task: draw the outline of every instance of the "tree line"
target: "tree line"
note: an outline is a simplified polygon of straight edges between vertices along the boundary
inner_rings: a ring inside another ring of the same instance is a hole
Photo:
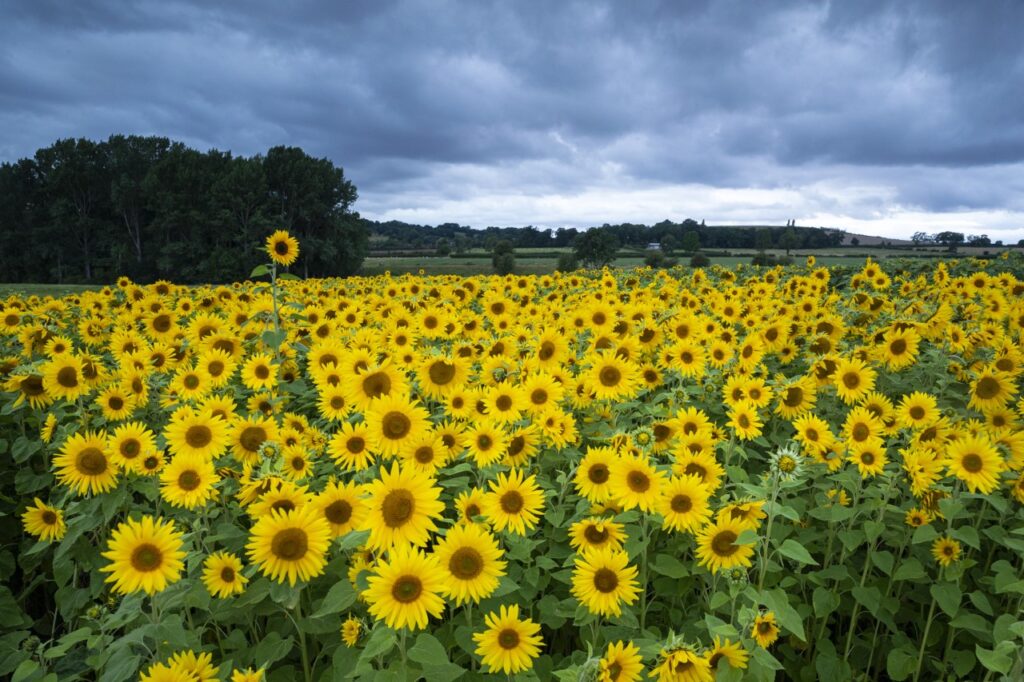
[[[301,256],[291,270],[306,276],[349,275],[359,270],[369,242],[366,222],[350,209],[358,197],[356,188],[329,159],[313,157],[296,147],[275,146],[264,155],[245,157],[214,149],[202,152],[164,137],[115,135],[104,141],[63,139],[13,163],[0,163],[0,282],[109,282],[123,273],[142,283],[164,278],[178,282],[228,282],[246,278],[255,265],[263,261],[262,242],[274,229],[286,229],[301,241]]]
[[[836,247],[842,243],[843,233],[839,230],[791,225],[756,228],[733,226],[708,226],[693,219],[686,219],[681,222],[665,220],[650,226],[630,223],[608,224],[583,230],[575,228],[541,229],[533,226],[519,227],[491,227],[476,229],[454,223],[446,223],[435,226],[411,224],[399,221],[369,222],[373,251],[437,250],[440,255],[463,253],[472,249],[492,251],[499,242],[507,242],[515,248],[552,248],[573,247],[580,235],[597,230],[613,236],[620,248],[646,249],[650,244],[658,244],[663,251],[735,248],[758,248],[807,249]]]

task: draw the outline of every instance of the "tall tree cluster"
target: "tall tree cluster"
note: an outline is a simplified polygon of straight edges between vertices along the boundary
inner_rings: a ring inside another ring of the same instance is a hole
[[[86,139],[64,139],[36,152],[34,157],[0,165],[0,282],[109,282],[123,273],[142,283],[164,278],[178,282],[227,282],[246,278],[254,266],[266,259],[261,250],[264,238],[275,229],[286,229],[301,241],[301,256],[292,269],[303,276],[350,275],[358,270],[368,247],[368,226],[351,208],[357,198],[356,188],[329,159],[311,157],[300,148],[277,146],[260,155],[245,157],[217,150],[201,152],[167,138],[117,135],[99,143]]]

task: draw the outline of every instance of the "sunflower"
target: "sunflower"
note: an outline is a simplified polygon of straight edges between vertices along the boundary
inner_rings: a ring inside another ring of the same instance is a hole
[[[642,678],[644,667],[639,647],[630,642],[617,641],[609,644],[604,655],[599,662],[598,682],[636,682]]]
[[[17,393],[18,395],[12,407],[16,407],[27,401],[33,409],[39,409],[45,407],[54,401],[54,397],[47,391],[43,381],[43,377],[35,373],[11,375],[5,383],[4,387],[5,391]]]
[[[58,470],[56,474],[61,483],[75,490],[80,494],[95,494],[105,492],[115,487],[117,482],[117,469],[110,461],[105,453],[107,443],[103,433],[86,432],[82,434],[75,434],[66,440],[58,455],[53,458],[53,465]]]
[[[357,409],[365,411],[370,409],[372,402],[377,399],[406,395],[409,392],[404,373],[386,360],[379,365],[365,367],[349,374],[345,374],[344,384],[349,400]]]
[[[480,469],[499,461],[505,454],[507,446],[507,436],[503,429],[495,422],[488,419],[482,419],[475,422],[464,434],[467,451]]]
[[[524,478],[522,470],[513,470],[506,474],[498,474],[497,480],[489,483],[490,490],[485,497],[484,506],[484,513],[493,527],[499,531],[504,530],[521,535],[534,528],[543,510],[544,502],[544,494],[538,486],[534,474]]]
[[[82,360],[76,356],[69,354],[65,354],[52,359],[41,367],[43,386],[47,394],[58,399],[62,398],[68,401],[72,402],[89,391],[89,387],[84,376],[84,366]]]
[[[139,678],[139,682],[196,682],[196,677],[192,674],[174,667],[169,666],[163,663],[154,663],[142,673]]]
[[[335,461],[342,469],[360,471],[366,469],[373,463],[374,457],[369,449],[369,431],[364,423],[352,424],[346,422],[338,432],[333,435],[329,443],[328,452]]]
[[[342,640],[347,647],[351,648],[357,645],[359,637],[363,628],[361,620],[353,615],[349,615],[347,619],[342,624],[340,633]]]
[[[256,563],[262,572],[270,578],[282,583],[286,581],[293,587],[297,579],[306,581],[323,573],[331,536],[330,526],[316,508],[309,504],[291,511],[274,511],[259,518],[251,530],[247,550],[250,561]]]
[[[816,400],[816,385],[813,379],[808,377],[804,377],[781,388],[777,391],[778,399],[775,410],[777,414],[787,419],[792,419],[805,413],[814,407]]]
[[[167,502],[173,506],[192,510],[203,506],[216,495],[215,485],[220,481],[212,460],[200,456],[187,454],[175,455],[160,473],[161,495]]]
[[[335,421],[341,421],[345,420],[352,410],[352,404],[348,401],[347,392],[341,386],[327,386],[320,389],[319,394],[318,406],[320,414],[326,418]]]
[[[186,366],[179,370],[172,379],[167,388],[179,398],[190,401],[201,399],[211,391],[214,386],[214,381],[207,373],[205,369]]]
[[[239,669],[232,671],[230,679],[230,682],[264,682],[265,678],[263,669],[254,670],[250,667],[243,670]]]
[[[259,416],[251,416],[247,419],[236,418],[229,428],[229,441],[232,452],[239,461],[246,464],[255,464],[258,459],[261,446],[268,441],[278,442],[279,432],[276,422],[272,419]]]
[[[752,565],[751,558],[754,552],[753,546],[749,544],[741,545],[735,543],[740,534],[745,528],[742,522],[729,516],[720,514],[715,522],[706,526],[698,533],[697,540],[698,546],[696,552],[700,565],[705,566],[713,573],[738,566],[748,567]]]
[[[446,587],[446,575],[436,556],[427,554],[406,544],[393,546],[389,551],[387,561],[379,561],[368,581],[368,588],[363,594],[369,606],[369,613],[394,629],[407,628],[411,630],[427,628],[429,616],[441,617],[444,611],[445,603],[441,595]]]
[[[653,511],[665,479],[665,473],[657,470],[646,456],[622,456],[613,461],[610,467],[609,486],[611,497],[625,510],[637,508],[644,512]]]
[[[474,519],[483,516],[483,511],[486,499],[486,492],[478,488],[472,488],[459,493],[455,500],[455,507],[459,514],[460,521],[464,523],[474,523]]]
[[[881,439],[873,439],[864,443],[860,443],[852,447],[847,458],[856,465],[862,478],[866,479],[883,473],[884,467],[888,462],[888,458],[884,443]]]
[[[523,393],[526,399],[525,408],[530,414],[538,414],[551,406],[560,403],[564,394],[564,386],[558,382],[552,374],[544,371],[535,371],[525,378],[522,385]]]
[[[773,612],[769,611],[758,615],[755,619],[751,629],[751,636],[761,648],[768,649],[778,638],[780,631]]]
[[[655,508],[663,517],[662,527],[669,530],[683,532],[695,532],[709,521],[711,514],[708,502],[710,495],[700,478],[694,475],[687,475],[671,478],[663,485]]]
[[[287,480],[276,478],[264,478],[257,482],[257,499],[248,506],[247,512],[254,520],[278,512],[293,511],[305,507],[312,501],[313,497],[308,491],[307,486],[297,484]],[[240,491],[239,497],[243,496]]]
[[[935,397],[925,393],[917,391],[903,397],[896,413],[902,426],[918,430],[924,429],[939,419],[940,415]]]
[[[508,444],[502,464],[513,468],[525,466],[536,453],[540,444],[540,435],[535,425],[531,424],[524,427],[518,428],[508,435]]]
[[[330,525],[333,537],[339,537],[361,526],[368,512],[367,504],[362,497],[362,487],[353,483],[331,481],[321,493],[313,500],[313,504],[317,507]]]
[[[635,393],[639,385],[639,372],[636,366],[609,352],[604,352],[596,357],[587,375],[588,383],[597,400],[612,400],[623,399]]]
[[[246,388],[255,391],[274,389],[279,381],[277,377],[279,366],[273,362],[273,358],[270,354],[262,353],[256,353],[249,357],[245,362],[242,368],[242,381]]]
[[[839,397],[848,404],[855,403],[868,393],[873,390],[877,373],[861,360],[853,357],[849,359],[841,359],[836,362],[836,367],[833,378]]]
[[[669,682],[713,682],[714,677],[710,671],[707,659],[703,656],[688,648],[683,647],[668,652],[662,651],[660,658],[660,662],[651,673],[651,677],[657,677],[658,681]]]
[[[763,508],[765,503],[760,500],[751,500],[735,501],[720,508],[717,513],[717,519],[724,519],[739,523],[742,530],[757,530],[767,515]]]
[[[636,601],[640,590],[636,579],[638,572],[637,567],[628,565],[628,556],[626,551],[606,548],[587,550],[575,558],[575,567],[572,578],[572,593],[591,613],[603,616],[620,616],[622,604],[631,604]]]
[[[965,483],[972,493],[980,492],[989,495],[999,484],[999,476],[1006,466],[996,447],[985,437],[976,435],[968,435],[950,444],[947,450],[947,467],[950,472]]]
[[[218,667],[212,665],[212,654],[207,652],[198,654],[189,649],[172,655],[168,662],[171,667],[190,676],[196,682],[218,682]]]
[[[712,674],[716,674],[721,661],[725,660],[729,668],[736,669],[746,669],[748,665],[749,655],[739,642],[733,642],[727,638],[723,640],[720,636],[716,635],[713,641],[713,646],[705,652],[709,667]]]
[[[612,448],[604,447],[588,447],[586,456],[581,460],[575,472],[574,481],[578,494],[593,503],[602,503],[610,499],[612,494],[609,483],[611,467],[617,458],[617,454]]]
[[[292,265],[298,257],[299,253],[299,245],[297,240],[284,230],[277,230],[267,238],[265,245],[266,251],[273,262],[286,267]]]
[[[243,592],[248,579],[242,573],[242,561],[233,554],[224,551],[211,554],[204,560],[202,579],[210,594],[216,597],[224,598]]]
[[[915,507],[907,511],[904,518],[904,521],[906,525],[912,528],[917,528],[928,524],[932,521],[932,516],[927,510]]]
[[[886,334],[884,344],[881,349],[883,360],[889,368],[898,371],[914,363],[917,357],[920,340],[920,335],[912,328],[892,330]]]
[[[22,515],[23,526],[27,532],[45,542],[59,541],[64,537],[66,530],[63,511],[47,504],[37,497],[34,501],[34,506],[28,506]]]
[[[111,462],[118,466],[122,470],[126,471],[141,472],[142,457],[156,450],[156,437],[142,422],[132,422],[117,427],[114,432],[108,435],[106,452]]]
[[[404,469],[395,463],[389,471],[382,468],[379,478],[366,485],[366,500],[369,511],[360,528],[371,530],[367,543],[371,549],[380,550],[403,544],[410,544],[421,547],[426,545],[432,532],[437,529],[436,522],[446,507],[440,499],[441,491],[429,475],[413,469]]]
[[[718,489],[725,475],[725,470],[715,457],[712,450],[709,448],[696,452],[687,449],[677,456],[673,466],[673,472],[678,476],[697,476],[710,494]]]
[[[733,430],[736,436],[742,440],[751,440],[761,435],[763,424],[758,414],[756,405],[748,398],[737,402],[731,407],[729,425]]]
[[[590,517],[572,524],[569,531],[571,546],[578,551],[603,548],[620,549],[626,538],[623,524],[599,517]]]
[[[499,611],[488,613],[485,617],[486,631],[472,634],[477,646],[475,653],[481,657],[489,672],[502,672],[509,675],[533,668],[533,660],[539,656],[543,642],[539,634],[541,626],[528,618],[521,620],[519,616],[519,606],[514,604],[507,606],[500,606]]]
[[[498,587],[500,577],[504,575],[506,563],[502,558],[503,554],[495,537],[481,526],[470,524],[453,526],[434,549],[434,553],[447,575],[443,592],[454,600],[457,606],[469,601],[477,603],[491,595]]]
[[[423,407],[407,398],[392,393],[373,401],[365,413],[368,435],[372,449],[385,456],[395,456],[410,442],[418,439],[429,428],[428,413]]]
[[[197,412],[187,407],[175,412],[163,433],[172,454],[189,454],[212,460],[223,452],[229,441],[227,423],[221,418],[216,416],[209,410]]]
[[[880,435],[884,432],[884,425],[871,411],[863,407],[855,407],[849,411],[843,425],[843,433],[848,443],[853,446],[870,443],[879,440]]]
[[[794,438],[809,452],[813,455],[820,455],[831,447],[835,439],[827,422],[813,414],[806,414],[791,422],[796,432]]]
[[[986,368],[971,382],[969,407],[982,410],[1007,404],[1016,392],[1016,388],[1011,375],[993,368]]]
[[[442,398],[463,385],[466,381],[469,371],[467,362],[464,358],[445,356],[429,356],[420,361],[417,371],[417,375],[421,389],[428,396],[434,398]]]
[[[137,520],[130,519],[121,523],[113,532],[108,544],[108,551],[102,553],[111,563],[101,568],[102,572],[112,573],[106,579],[117,593],[127,594],[142,590],[149,595],[162,591],[170,584],[180,580],[186,554],[183,548],[183,534],[175,529],[173,521],[165,521],[146,515]]]
[[[132,395],[116,385],[110,385],[99,393],[94,402],[100,406],[104,418],[111,422],[118,421],[128,418],[135,408],[135,399]]]

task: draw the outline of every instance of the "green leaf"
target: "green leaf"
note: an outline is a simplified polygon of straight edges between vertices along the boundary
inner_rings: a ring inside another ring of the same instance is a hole
[[[419,663],[424,667],[433,666],[444,666],[449,664],[449,660],[447,652],[444,646],[433,636],[426,633],[422,633],[417,638],[413,647],[408,650],[408,658]]]
[[[764,601],[775,614],[780,625],[798,637],[801,641],[806,641],[806,637],[801,616],[789,603],[786,593],[780,589],[775,589],[763,593]]]
[[[328,592],[318,610],[313,614],[312,618],[319,618],[340,613],[353,604],[356,600],[357,596],[355,591],[346,577],[341,577],[339,581],[332,586]]]
[[[923,525],[915,529],[912,538],[912,543],[917,544],[934,541],[938,536],[937,531],[930,525]]]
[[[11,682],[22,682],[31,678],[40,670],[40,665],[34,660],[28,659],[23,661],[17,666],[11,679]]]
[[[959,588],[956,584],[947,582],[933,584],[930,589],[931,594],[944,613],[951,617],[955,616],[961,600],[962,594]]]
[[[995,650],[986,649],[976,644],[975,649],[975,654],[984,667],[988,669],[1005,675],[1009,673],[1013,665],[1014,661],[1010,654],[1001,645],[997,646]],[[1009,643],[1011,647],[1012,652],[1012,643]]]
[[[259,277],[266,276],[270,272],[269,268],[267,264],[260,264],[253,269],[249,277],[251,279]]]
[[[817,587],[814,591],[812,597],[814,612],[817,617],[821,618],[831,613],[839,606],[840,600],[833,592],[823,587]]]
[[[894,557],[892,553],[887,551],[876,551],[871,555],[872,563],[882,570],[885,575],[891,575],[894,564]]]
[[[358,531],[351,531],[341,537],[338,547],[342,550],[348,550],[357,548],[364,545],[370,534],[370,530],[362,530]]]
[[[852,589],[852,593],[855,599],[873,614],[877,613],[881,597],[881,592],[877,587],[873,587],[857,585]]]
[[[922,565],[918,559],[911,557],[902,562],[896,569],[892,576],[894,581],[917,580],[925,577],[926,574]]]
[[[268,667],[272,664],[285,657],[294,647],[293,637],[282,638],[278,632],[270,631],[265,638],[252,649],[251,655],[251,659],[254,664],[260,667]]]
[[[394,647],[397,640],[395,631],[389,628],[378,625],[372,632],[365,645],[363,653],[359,660],[366,660],[390,652]]]
[[[980,541],[977,530],[972,526],[963,526],[952,531],[952,536],[967,545],[975,549],[980,549]]]
[[[916,669],[917,658],[916,652],[912,652],[906,649],[897,648],[889,651],[886,662],[886,670],[890,678],[897,682],[907,679]]]
[[[262,334],[261,339],[268,347],[276,349],[280,347],[287,337],[287,333],[282,330],[275,331],[273,330],[267,330]]]
[[[690,575],[689,569],[675,557],[671,555],[662,553],[657,555],[650,567],[655,572],[672,578],[679,579],[684,578]]]
[[[301,279],[296,275],[289,272],[281,272],[276,275],[278,281],[285,280],[294,281],[298,281]]]
[[[751,529],[745,529],[740,534],[733,544],[738,545],[747,545],[756,543],[760,539],[756,531]]]
[[[111,656],[111,658],[99,678],[99,682],[122,682],[133,678],[138,674],[138,670],[141,663],[141,658],[137,655],[122,655]]]
[[[868,541],[871,542],[875,541],[885,529],[885,524],[878,521],[868,521],[864,523],[864,529],[865,535]]]
[[[803,564],[819,565],[818,563],[810,554],[805,547],[793,539],[789,538],[783,542],[777,551],[783,556]]]

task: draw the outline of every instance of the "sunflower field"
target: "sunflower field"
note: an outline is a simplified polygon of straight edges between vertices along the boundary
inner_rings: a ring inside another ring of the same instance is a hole
[[[862,268],[789,267],[579,271],[548,276],[418,276],[301,280],[287,272],[301,245],[282,231],[267,239],[267,264],[232,286],[118,285],[56,299],[12,296],[0,301],[0,677],[13,680],[206,681],[531,679],[535,680],[1024,680],[1024,403],[1017,392],[1024,367],[1024,259],[866,262]]]

